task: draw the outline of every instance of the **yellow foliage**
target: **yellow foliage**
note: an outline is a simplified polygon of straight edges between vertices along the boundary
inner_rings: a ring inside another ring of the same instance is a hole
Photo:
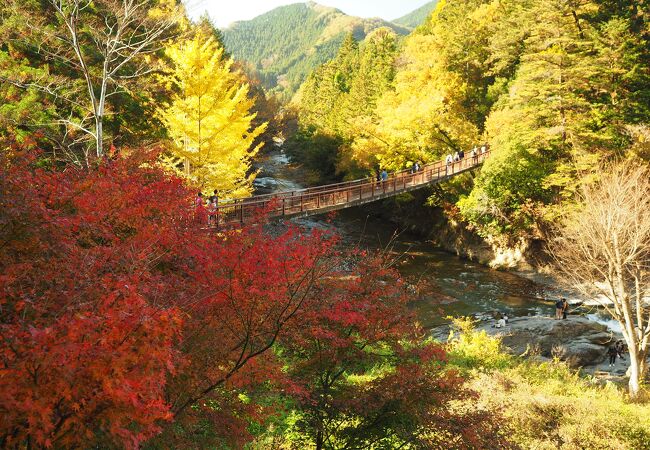
[[[250,172],[251,159],[257,152],[262,144],[254,146],[255,139],[264,131],[266,124],[253,128],[252,122],[256,115],[250,111],[254,103],[249,96],[249,85],[243,82],[240,75],[232,70],[233,61],[223,59],[224,49],[212,38],[199,30],[192,39],[171,46],[165,51],[173,63],[173,70],[165,79],[176,92],[170,105],[158,111],[175,145],[162,159],[163,165],[187,178],[203,190],[219,189],[223,196],[238,198],[250,195],[255,174]]]
[[[404,65],[397,74],[394,83],[394,90],[387,91],[377,104],[377,120],[373,123],[365,123],[353,145],[354,156],[359,160],[368,159],[369,155],[374,155],[382,167],[393,169],[403,169],[409,162],[415,161],[428,162],[439,159],[452,148],[458,145],[462,148],[469,148],[477,142],[478,130],[466,117],[461,95],[466,88],[461,79],[455,74],[444,67],[444,61],[433,57],[441,51],[441,44],[435,36],[414,34],[407,41],[402,54]]]

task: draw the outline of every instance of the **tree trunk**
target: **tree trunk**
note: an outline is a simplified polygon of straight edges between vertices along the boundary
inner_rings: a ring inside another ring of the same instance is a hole
[[[324,441],[323,433],[322,429],[320,429],[317,431],[316,442],[316,450],[321,450],[323,449]]]
[[[103,153],[103,119],[101,115],[97,114],[95,115],[96,129],[96,151],[98,159],[102,157]]]
[[[638,353],[630,348],[629,356],[630,358],[629,377],[629,381],[628,385],[630,398],[634,399],[638,397],[640,389],[641,367]]]
[[[647,367],[647,354],[643,353],[641,357],[639,359],[639,371],[640,381],[642,381],[645,379]]]

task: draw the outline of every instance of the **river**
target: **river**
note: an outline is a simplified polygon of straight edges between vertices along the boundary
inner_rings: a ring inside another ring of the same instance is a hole
[[[371,250],[386,250],[405,281],[417,287],[417,297],[412,304],[422,325],[438,336],[447,332],[448,316],[476,316],[486,318],[496,311],[504,313],[511,317],[534,315],[552,315],[554,310],[552,302],[545,301],[546,289],[540,284],[512,273],[494,270],[436,248],[420,238],[398,230],[395,224],[373,217],[371,204],[339,211],[330,222],[323,215],[293,220],[307,228],[315,227],[332,229],[340,235],[344,245],[352,246],[356,245]],[[266,156],[259,164],[261,171],[256,182],[257,193],[268,193],[301,188],[285,156],[279,151]]]

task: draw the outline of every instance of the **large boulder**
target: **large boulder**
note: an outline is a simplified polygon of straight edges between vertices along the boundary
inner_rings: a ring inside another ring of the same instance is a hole
[[[593,366],[602,362],[606,356],[607,347],[620,338],[614,334],[604,325],[579,316],[570,316],[565,320],[558,320],[548,317],[533,316],[516,318],[511,319],[505,328],[494,328],[488,324],[481,326],[490,334],[500,336],[504,345],[514,354],[522,354],[537,355],[548,358],[557,357],[568,362],[575,367]]]

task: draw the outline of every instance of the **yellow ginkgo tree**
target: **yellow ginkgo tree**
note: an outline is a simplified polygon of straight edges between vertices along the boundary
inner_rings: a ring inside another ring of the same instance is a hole
[[[201,189],[208,192],[218,189],[223,197],[240,198],[250,195],[255,174],[251,170],[251,160],[262,144],[255,144],[256,138],[265,130],[266,124],[254,127],[253,123],[256,113],[251,111],[254,102],[249,96],[249,85],[243,81],[243,77],[232,68],[233,60],[224,58],[224,49],[210,34],[198,29],[193,38],[171,46],[165,50],[172,63],[172,69],[165,79],[175,92],[170,103],[159,110],[159,115],[174,143],[162,159],[165,166],[187,178]]]

